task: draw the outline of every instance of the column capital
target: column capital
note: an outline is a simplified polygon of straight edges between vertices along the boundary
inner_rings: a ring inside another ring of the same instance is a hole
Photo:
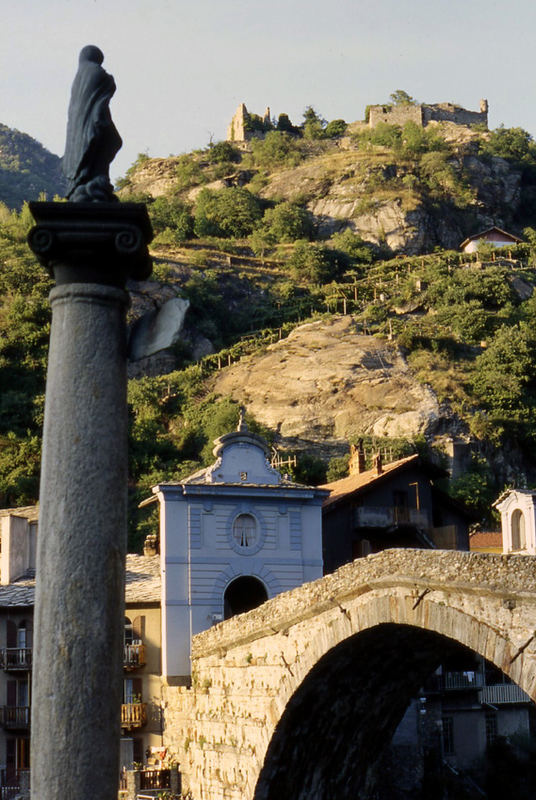
[[[153,236],[152,229],[145,204],[140,203],[30,202],[29,208],[37,223],[28,233],[28,242],[31,249],[59,286],[68,283],[92,283],[123,287],[127,279],[143,280],[151,276],[152,264],[147,247]]]

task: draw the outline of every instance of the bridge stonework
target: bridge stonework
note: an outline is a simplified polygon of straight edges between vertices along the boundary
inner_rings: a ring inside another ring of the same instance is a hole
[[[231,619],[196,636],[193,641],[192,688],[164,687],[165,714],[164,742],[180,763],[184,789],[189,788],[195,800],[266,800],[279,797],[306,798],[346,797],[344,787],[352,780],[353,796],[369,797],[381,743],[389,740],[410,699],[453,640],[492,661],[536,700],[536,560],[532,557],[436,551],[391,550],[348,564],[332,574],[272,599],[252,612]]]

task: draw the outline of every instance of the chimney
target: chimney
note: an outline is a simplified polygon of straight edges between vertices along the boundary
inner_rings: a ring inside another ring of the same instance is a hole
[[[382,459],[381,452],[377,452],[374,456],[373,461],[373,466],[376,471],[376,475],[381,475],[383,471],[382,463]]]
[[[148,534],[144,542],[144,556],[153,556],[158,555],[159,549],[158,535],[154,534]]]
[[[365,460],[365,454],[363,448],[362,441],[360,440],[357,446],[351,445],[350,447],[349,470],[349,475],[354,475],[363,473],[366,469]]]

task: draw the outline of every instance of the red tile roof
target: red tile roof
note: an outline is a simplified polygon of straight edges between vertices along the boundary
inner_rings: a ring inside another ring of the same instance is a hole
[[[323,505],[324,508],[334,503],[343,497],[371,485],[377,481],[384,479],[386,475],[391,474],[411,463],[416,462],[420,456],[416,453],[407,457],[388,464],[384,465],[380,474],[374,468],[358,474],[354,474],[338,480],[318,487],[322,489],[326,489],[330,491],[330,495],[324,500]]]

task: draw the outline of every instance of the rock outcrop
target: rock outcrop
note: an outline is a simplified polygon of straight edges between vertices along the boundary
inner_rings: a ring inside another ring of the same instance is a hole
[[[300,325],[285,339],[270,346],[264,354],[245,357],[238,363],[221,371],[213,382],[213,390],[241,402],[262,423],[277,431],[283,441],[306,440],[321,444],[342,442],[353,436],[365,435],[414,437],[420,435],[433,435],[440,418],[440,406],[433,392],[414,378],[400,350],[391,343],[359,334],[351,315]]]

